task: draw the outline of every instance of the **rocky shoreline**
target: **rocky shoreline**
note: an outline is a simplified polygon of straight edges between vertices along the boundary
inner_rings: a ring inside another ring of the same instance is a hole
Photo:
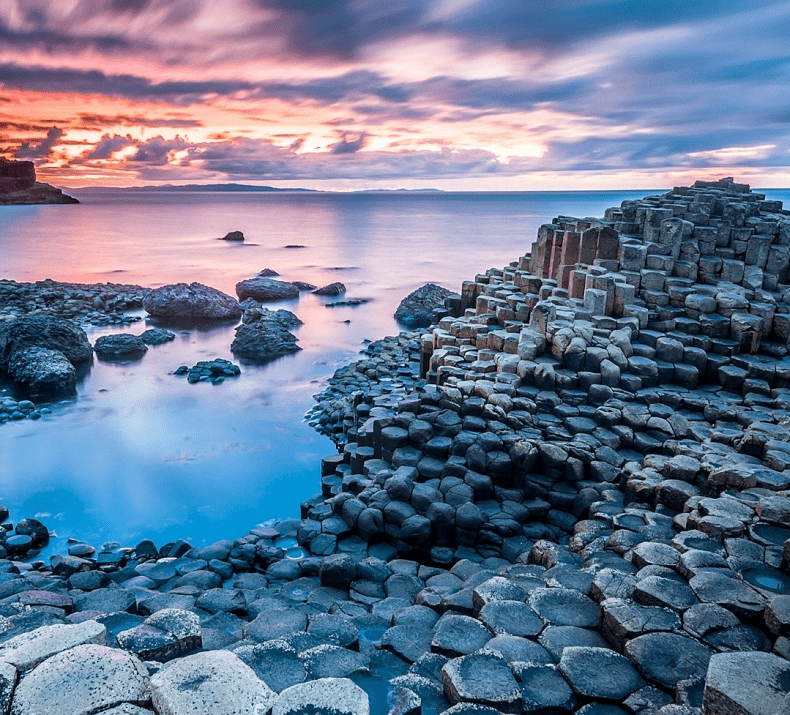
[[[257,527],[241,538],[196,548],[186,543],[92,546],[76,543],[49,563],[14,558],[46,543],[47,529],[31,519],[3,531],[7,558],[0,560],[0,706],[16,715],[86,713],[192,715],[226,713],[466,714],[579,712],[588,715],[784,714],[790,707],[790,290],[790,211],[728,178],[622,204],[599,219],[561,217],[542,227],[531,252],[508,266],[479,275],[432,313],[434,324],[427,332],[404,333],[368,345],[361,360],[337,371],[307,419],[337,443],[340,452],[322,460],[321,493],[302,504],[300,517]]]
[[[49,184],[37,181],[34,165],[31,161],[10,161],[0,156],[0,205],[70,204],[79,204],[78,200],[63,193],[63,191]]]

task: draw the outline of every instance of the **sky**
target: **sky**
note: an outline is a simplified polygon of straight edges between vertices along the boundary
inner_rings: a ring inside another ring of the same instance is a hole
[[[232,182],[332,190],[429,187],[453,190],[554,190],[669,187],[727,175],[759,187],[790,187],[790,2],[782,0],[322,0],[5,0],[0,5],[0,157],[34,160],[40,179],[63,187]]]

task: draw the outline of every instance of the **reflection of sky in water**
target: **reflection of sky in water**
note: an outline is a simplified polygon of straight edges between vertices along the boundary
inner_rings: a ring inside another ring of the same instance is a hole
[[[429,280],[459,290],[461,282],[492,266],[501,267],[529,250],[538,226],[557,215],[598,215],[630,194],[622,193],[394,196],[390,195],[256,194],[86,196],[81,206],[0,207],[0,277],[24,280],[112,281],[156,285],[179,281],[199,281],[233,294],[235,283],[269,266],[284,278],[322,285],[340,280],[349,288],[341,299],[368,298],[372,301],[358,307],[325,308],[323,304],[340,299],[308,295],[276,305],[294,311],[305,323],[295,331],[304,350],[264,366],[242,366],[243,374],[220,385],[191,384],[168,373],[181,365],[221,356],[231,360],[232,325],[206,330],[177,330],[176,341],[151,348],[142,360],[125,366],[95,362],[79,389],[79,399],[55,406],[52,417],[0,426],[0,500],[10,508],[12,520],[36,514],[61,537],[54,544],[62,550],[65,537],[76,536],[96,545],[110,538],[129,545],[148,535],[160,544],[182,536],[197,544],[240,536],[257,523],[270,518],[299,516],[299,503],[319,491],[319,460],[335,448],[301,420],[333,369],[355,357],[366,338],[376,339],[398,331],[392,315],[403,295]],[[112,332],[141,333],[147,326],[141,322],[126,328],[92,329],[90,339]],[[249,238],[243,246],[212,239],[238,228]],[[303,244],[306,248],[286,249],[287,244]]]

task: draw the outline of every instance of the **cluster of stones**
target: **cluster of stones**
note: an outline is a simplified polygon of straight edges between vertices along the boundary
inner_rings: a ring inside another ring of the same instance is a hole
[[[420,333],[405,332],[368,344],[362,352],[365,357],[339,369],[329,378],[327,388],[315,397],[317,403],[307,414],[306,419],[318,432],[329,437],[341,448],[349,442],[356,443],[357,427],[366,417],[392,415],[400,401],[417,389],[424,387],[426,382],[420,375]]]
[[[214,360],[208,361],[200,361],[195,365],[191,367],[183,365],[176,369],[173,374],[179,376],[186,376],[188,383],[209,382],[213,384],[221,384],[227,377],[235,377],[241,374],[241,368],[227,360],[220,358],[215,358]]]
[[[149,290],[140,286],[110,283],[98,284],[77,284],[46,280],[30,283],[1,279],[0,284],[0,322],[8,321],[24,315],[49,315],[73,320],[79,324],[99,326],[127,324],[140,320],[140,316],[129,316],[127,312],[142,308],[144,299]]]
[[[35,420],[40,418],[45,414],[51,413],[51,409],[44,406],[39,407],[30,400],[17,400],[9,396],[0,396],[0,424],[10,421],[17,421],[27,419]]]
[[[236,334],[230,349],[238,358],[255,363],[264,363],[280,356],[296,352],[301,349],[297,342],[297,338],[290,331],[303,323],[294,313],[284,309],[273,310],[265,308],[260,301],[248,297],[240,304],[244,311],[241,324],[236,329]]]

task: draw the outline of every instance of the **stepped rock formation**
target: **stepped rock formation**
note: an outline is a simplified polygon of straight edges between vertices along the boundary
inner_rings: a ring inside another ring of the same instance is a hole
[[[75,199],[65,194],[60,190],[48,184],[36,181],[35,167],[31,161],[10,161],[0,156],[0,205],[7,204],[63,204],[80,203]]]

